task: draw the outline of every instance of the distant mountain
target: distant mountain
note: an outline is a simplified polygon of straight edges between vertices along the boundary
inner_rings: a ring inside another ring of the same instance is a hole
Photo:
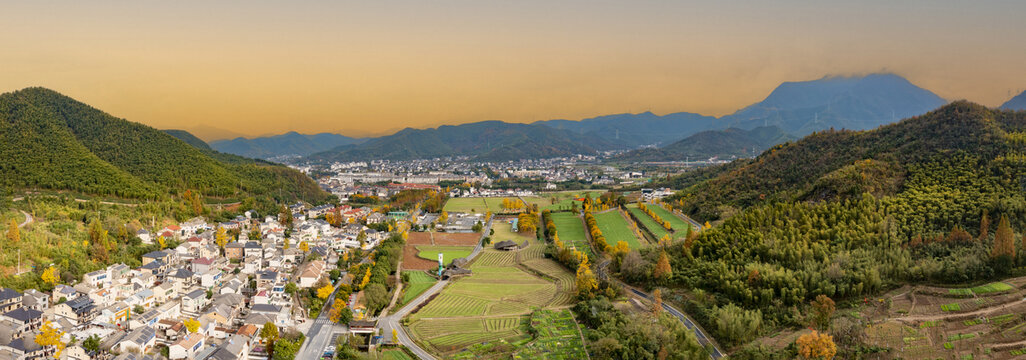
[[[557,120],[539,121],[534,123],[568,131],[596,138],[600,138],[624,148],[634,148],[645,145],[661,144],[675,141],[701,131],[718,127],[716,118],[692,113],[673,113],[661,116],[648,112],[637,114],[622,114],[602,116],[578,121],[566,120]]]
[[[197,191],[206,196],[232,198],[252,196],[268,199],[273,195],[283,201],[305,200],[320,203],[330,197],[308,176],[289,168],[194,147],[175,137],[151,127],[117,118],[54,91],[42,88],[30,88],[0,95],[0,185],[12,187],[35,187],[132,198],[156,199],[190,190]]]
[[[838,129],[864,130],[895,122],[900,119],[923,114],[945,104],[945,100],[929,91],[916,86],[900,76],[892,74],[873,74],[865,76],[845,77],[827,77],[819,80],[799,82],[787,82],[780,85],[764,100],[718,120],[724,125],[744,129],[773,125],[780,127],[786,133],[802,136],[817,131],[831,128]]]
[[[306,135],[295,132],[290,132],[280,135],[249,139],[240,137],[229,140],[220,140],[211,142],[209,146],[218,151],[247,157],[267,159],[278,156],[293,155],[304,156],[328,150],[339,146],[359,143],[366,140],[347,137],[339,134],[323,133],[311,135]]]
[[[775,126],[769,126],[746,130],[731,128],[724,130],[709,130],[700,132],[681,140],[659,148],[647,148],[635,150],[616,156],[611,160],[622,162],[667,161],[703,160],[715,157],[725,158],[736,157],[748,157],[753,156],[774,145],[794,139]]]
[[[191,145],[202,150],[213,150],[208,144],[187,131],[183,130],[169,129],[162,130],[162,131],[183,141],[190,145]]]
[[[1020,111],[1022,110],[1026,110],[1026,90],[1003,104],[1000,108],[1007,110],[1016,110]]]
[[[597,149],[606,149],[616,146],[601,139],[589,139],[582,135],[538,124],[520,124],[497,121],[485,121],[452,126],[447,125],[431,129],[404,129],[395,134],[372,139],[360,144],[341,146],[331,150],[311,155],[308,159],[316,161],[351,161],[375,159],[404,160],[459,156],[468,156],[481,161],[499,161],[566,156],[581,154],[595,154]]]

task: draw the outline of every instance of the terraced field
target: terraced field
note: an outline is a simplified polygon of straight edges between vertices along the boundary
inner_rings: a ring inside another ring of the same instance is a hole
[[[602,232],[610,246],[615,246],[618,241],[626,241],[631,249],[640,249],[642,245],[637,238],[626,219],[616,210],[612,210],[594,215],[596,219],[599,228]]]
[[[509,239],[521,243],[527,240],[530,244],[527,248],[515,251],[501,251],[486,247],[471,264],[472,275],[457,279],[451,283],[436,297],[417,312],[409,316],[411,332],[415,339],[429,349],[445,358],[449,358],[471,345],[501,341],[516,343],[525,343],[531,339],[526,330],[526,316],[536,309],[543,308],[564,307],[570,303],[574,275],[556,263],[543,257],[544,245],[533,237],[511,233],[509,223],[496,221],[493,242]]]
[[[586,349],[582,339],[580,331],[569,310],[556,311],[545,310],[532,313],[529,326],[537,330],[537,336],[532,342],[524,346],[516,352],[514,359],[556,359],[563,360],[588,358]]]

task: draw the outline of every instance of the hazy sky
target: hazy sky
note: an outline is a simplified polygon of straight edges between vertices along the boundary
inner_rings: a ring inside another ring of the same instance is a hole
[[[1026,86],[1026,1],[899,1],[541,1],[281,1],[36,1],[6,2],[0,11],[0,92],[31,86],[49,87],[118,116],[160,128],[186,128],[207,139],[232,133],[254,135],[286,132],[339,132],[349,135],[384,134],[406,127],[421,127],[495,119],[520,122],[557,118],[576,119],[612,113],[653,111],[658,114],[687,111],[719,116],[763,99],[779,82],[817,79],[826,75],[888,71],[897,73],[947,99],[967,99],[996,107]]]

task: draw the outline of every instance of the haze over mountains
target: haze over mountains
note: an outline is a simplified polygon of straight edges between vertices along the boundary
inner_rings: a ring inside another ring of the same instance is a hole
[[[377,159],[403,160],[452,156],[465,156],[478,160],[514,160],[526,158],[595,154],[599,151],[639,149],[618,157],[622,160],[641,161],[678,161],[711,157],[751,156],[775,144],[826,129],[866,130],[928,112],[946,103],[943,99],[895,74],[872,74],[864,76],[826,77],[818,80],[782,83],[763,100],[720,118],[685,112],[657,115],[650,112],[609,115],[580,120],[549,120],[523,124],[487,121],[427,129],[405,129],[395,134],[370,139],[358,139],[332,134],[303,135],[293,132],[282,135],[249,139],[241,138],[210,142],[212,149],[249,157],[268,158],[285,155],[299,155],[313,161],[343,161]],[[1026,95],[1021,95],[1007,102],[1002,108],[1026,108]]]
[[[1024,91],[1003,104],[1000,108],[1007,110],[1026,110],[1026,91]]]

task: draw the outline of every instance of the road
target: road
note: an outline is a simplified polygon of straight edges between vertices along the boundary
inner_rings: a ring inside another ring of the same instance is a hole
[[[323,351],[331,339],[333,333],[343,333],[348,332],[347,326],[331,322],[328,316],[329,310],[334,301],[338,288],[336,286],[336,291],[330,295],[325,303],[324,307],[306,334],[307,339],[303,344],[297,354],[296,359],[318,359],[323,355]]]
[[[382,330],[381,333],[387,339],[391,338],[392,330],[395,329],[400,344],[404,345],[420,359],[425,360],[432,360],[437,359],[432,354],[422,348],[407,334],[406,330],[400,323],[401,319],[408,315],[412,310],[417,308],[423,303],[443,289],[449,282],[449,280],[439,280],[437,283],[413,300],[405,305],[400,309],[389,315],[378,318],[377,327]],[[479,240],[473,251],[466,257],[468,262],[473,259],[480,253],[483,248],[482,241]],[[481,240],[488,235],[492,225],[491,219],[486,225],[482,232],[482,236]]]
[[[700,327],[691,321],[683,312],[664,302],[662,306],[665,311],[677,318],[683,323],[685,327],[694,332],[700,344],[711,348],[710,355],[713,359],[719,359],[725,357],[725,356],[715,344],[713,344]],[[651,296],[648,294],[632,287],[624,286],[634,295],[651,301]]]
[[[20,228],[22,228],[29,224],[31,224],[34,220],[32,216],[28,213],[24,211],[20,212],[25,216],[26,220],[17,226]]]

